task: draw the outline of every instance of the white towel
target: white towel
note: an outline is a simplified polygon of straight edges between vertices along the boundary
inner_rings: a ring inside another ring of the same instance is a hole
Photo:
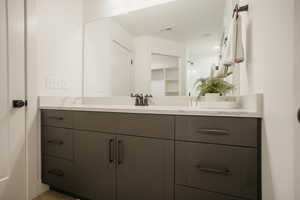
[[[231,22],[229,31],[227,36],[227,40],[223,50],[222,59],[222,63],[227,66],[231,66],[235,64],[236,63],[240,63],[244,61],[244,50],[242,38],[242,21],[241,16],[237,17],[238,13],[236,13]]]

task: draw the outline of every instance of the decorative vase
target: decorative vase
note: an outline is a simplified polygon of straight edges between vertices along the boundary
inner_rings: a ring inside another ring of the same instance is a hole
[[[222,94],[216,93],[206,93],[204,97],[204,101],[215,102],[221,101],[222,100],[221,95]]]

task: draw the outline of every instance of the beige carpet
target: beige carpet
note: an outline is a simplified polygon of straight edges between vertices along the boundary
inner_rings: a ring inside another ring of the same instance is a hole
[[[48,191],[33,200],[75,200],[74,198],[70,197],[67,196],[53,191]]]

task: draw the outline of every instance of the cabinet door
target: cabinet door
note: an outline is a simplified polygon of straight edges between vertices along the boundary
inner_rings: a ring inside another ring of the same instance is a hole
[[[118,200],[169,200],[173,199],[173,188],[174,180],[173,182],[174,166],[173,160],[174,145],[172,141],[165,140],[151,139],[139,137],[123,136],[118,136],[117,155],[118,166],[117,173],[118,180],[117,183],[117,194]]]
[[[106,200],[115,200],[115,176],[116,172],[115,157],[115,136],[105,134],[81,131],[74,131],[74,152],[75,172],[76,176],[75,187],[75,193],[85,198],[93,200],[105,199]]]

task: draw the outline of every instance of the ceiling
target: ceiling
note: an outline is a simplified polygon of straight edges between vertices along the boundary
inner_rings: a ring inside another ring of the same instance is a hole
[[[226,0],[177,0],[171,2],[148,8],[113,17],[113,19],[117,22],[133,35],[137,36],[148,35],[159,37],[172,40],[191,43],[193,41],[205,40],[216,41],[216,46],[220,38],[223,30],[225,3]],[[170,31],[162,31],[160,30],[165,29],[169,27],[173,29]]]

